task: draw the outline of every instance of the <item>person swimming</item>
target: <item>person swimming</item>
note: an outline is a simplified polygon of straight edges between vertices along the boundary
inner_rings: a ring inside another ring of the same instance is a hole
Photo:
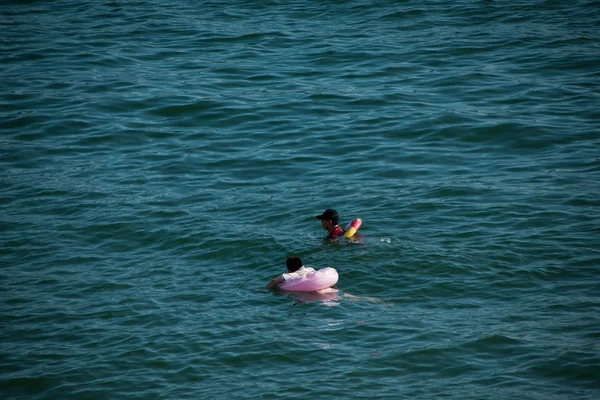
[[[334,239],[340,237],[344,235],[344,230],[339,225],[339,215],[337,211],[333,209],[327,209],[320,215],[316,216],[316,219],[321,220],[321,224],[323,228],[329,232],[327,239]]]
[[[312,267],[305,267],[300,257],[296,256],[289,256],[286,261],[286,265],[288,273],[285,273],[271,280],[267,286],[268,289],[274,289],[278,288],[279,284],[289,280],[299,278],[316,272]]]

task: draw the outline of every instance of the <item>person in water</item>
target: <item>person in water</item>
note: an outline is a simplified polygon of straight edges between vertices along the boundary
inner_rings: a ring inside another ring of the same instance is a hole
[[[339,215],[337,211],[333,209],[327,209],[320,215],[316,216],[317,219],[321,220],[321,224],[323,228],[329,232],[327,239],[334,239],[343,235],[345,231],[338,225],[339,221]]]
[[[303,266],[303,263],[300,257],[294,256],[289,256],[286,261],[286,265],[288,273],[285,273],[280,276],[273,279],[270,282],[267,286],[268,289],[274,289],[278,287],[278,285],[285,281],[292,279],[299,278],[310,274],[316,272],[313,268]]]

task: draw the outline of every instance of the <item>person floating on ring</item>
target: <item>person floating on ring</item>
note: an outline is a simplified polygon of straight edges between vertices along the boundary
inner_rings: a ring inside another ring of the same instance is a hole
[[[291,256],[286,259],[287,274],[283,274],[271,280],[267,287],[269,289],[275,289],[282,283],[289,280],[299,278],[316,272],[313,268],[304,266],[302,261],[300,257],[296,256]]]
[[[316,216],[317,219],[321,220],[321,224],[323,228],[329,232],[327,239],[333,239],[337,238],[341,236],[348,238],[352,237],[360,227],[362,223],[362,220],[358,218],[354,220],[344,229],[338,225],[339,221],[339,215],[337,211],[333,209],[327,209],[320,215]]]
[[[267,286],[269,290],[280,289],[285,291],[302,292],[318,292],[322,293],[325,289],[330,293],[338,290],[335,286],[339,278],[338,273],[334,268],[330,267],[323,268],[317,271],[311,267],[305,267],[299,256],[289,256],[286,261],[287,272],[271,280]]]

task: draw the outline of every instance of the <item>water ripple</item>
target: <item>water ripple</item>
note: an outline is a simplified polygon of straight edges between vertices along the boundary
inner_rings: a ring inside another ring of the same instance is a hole
[[[60,0],[51,3],[7,1],[0,11],[1,108],[0,289],[3,301],[0,381],[4,398],[154,397],[159,398],[319,398],[473,397],[590,399],[597,392],[598,336],[599,191],[597,42],[599,21],[594,2],[424,2],[416,4],[383,1],[334,3],[207,1],[98,3]],[[335,266],[340,273],[339,294],[326,298],[266,292],[264,284],[283,271],[286,256],[299,254],[308,266]],[[364,223],[357,240],[328,243],[314,216],[330,206],[340,211],[342,224],[360,216]]]

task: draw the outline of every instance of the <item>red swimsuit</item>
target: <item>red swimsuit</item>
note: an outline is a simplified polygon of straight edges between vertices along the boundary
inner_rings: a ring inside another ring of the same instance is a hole
[[[328,238],[332,239],[335,238],[342,236],[344,234],[344,230],[339,226],[335,226],[337,227],[329,234]]]

